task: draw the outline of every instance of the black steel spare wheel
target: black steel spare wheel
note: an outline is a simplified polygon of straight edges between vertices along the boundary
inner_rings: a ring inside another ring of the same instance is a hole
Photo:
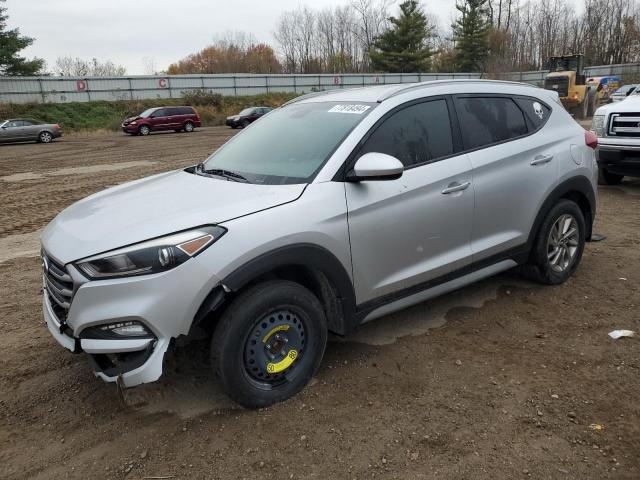
[[[278,310],[267,314],[257,321],[245,342],[244,357],[245,371],[258,388],[268,389],[293,379],[299,366],[304,363],[305,328],[304,321],[305,314],[291,308]]]
[[[213,369],[221,385],[231,398],[248,408],[264,407],[291,397],[304,388],[320,364],[327,341],[327,328],[324,310],[317,297],[303,285],[285,280],[270,280],[248,287],[235,296],[219,319],[211,338],[211,360]]]

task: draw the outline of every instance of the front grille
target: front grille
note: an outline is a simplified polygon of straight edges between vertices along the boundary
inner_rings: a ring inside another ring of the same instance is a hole
[[[612,114],[610,118],[609,129],[609,135],[621,137],[640,137],[640,113],[621,113],[617,114]]]
[[[568,77],[553,77],[545,79],[545,89],[550,90],[556,91],[560,97],[567,97],[569,88],[569,81]]]
[[[54,312],[60,323],[65,323],[74,293],[74,285],[73,280],[64,266],[60,264],[47,255],[46,252],[42,251],[43,267],[43,272],[45,291]]]

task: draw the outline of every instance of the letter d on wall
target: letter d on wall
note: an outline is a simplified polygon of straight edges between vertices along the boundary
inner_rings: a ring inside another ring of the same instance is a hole
[[[76,90],[79,92],[85,92],[87,89],[87,82],[84,80],[77,80],[76,85]]]

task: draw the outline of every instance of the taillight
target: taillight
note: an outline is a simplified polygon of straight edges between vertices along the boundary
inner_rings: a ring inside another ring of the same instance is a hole
[[[598,145],[598,136],[592,131],[585,131],[585,142],[586,144],[589,148],[596,149]]]

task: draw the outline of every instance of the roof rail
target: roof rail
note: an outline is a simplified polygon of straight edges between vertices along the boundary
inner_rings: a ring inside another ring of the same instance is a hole
[[[293,99],[288,101],[282,105],[282,107],[304,100],[329,94],[336,94],[344,92],[360,90],[367,89],[378,85],[363,86],[365,87],[360,86],[351,88],[345,88],[325,90],[316,92],[312,92],[308,94],[302,95]]]
[[[325,90],[323,91],[313,92],[296,97],[286,102],[282,105],[282,107],[307,99],[320,96],[325,95],[331,92],[331,90]]]
[[[388,91],[378,98],[377,102],[380,103],[391,98],[404,93],[420,89],[429,86],[448,83],[489,83],[500,84],[519,85],[523,86],[534,87],[534,85],[522,82],[505,81],[501,80],[477,79],[444,79],[442,80],[433,80],[409,84],[405,86],[399,85],[397,89]]]

